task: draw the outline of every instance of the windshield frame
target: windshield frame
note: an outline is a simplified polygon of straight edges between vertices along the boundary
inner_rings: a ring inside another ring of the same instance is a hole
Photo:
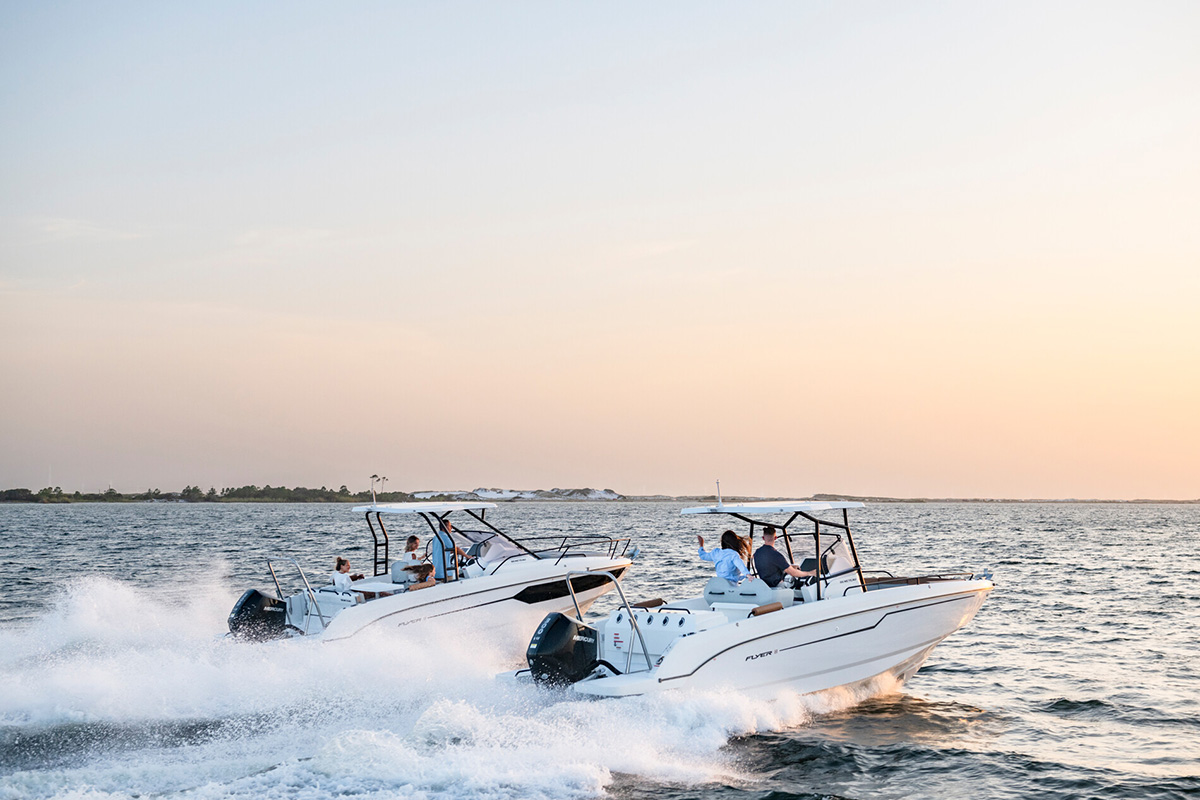
[[[841,574],[847,574],[852,571],[856,574],[860,588],[866,592],[866,585],[851,531],[848,516],[848,509],[842,508],[842,522],[822,519],[803,511],[794,510],[785,523],[767,522],[749,517],[739,512],[729,511],[721,512],[751,525],[749,539],[752,553],[755,527],[773,527],[778,531],[785,544],[789,563],[795,563],[791,537],[813,537],[813,551],[816,556],[816,574],[815,579],[817,600],[822,599],[822,583]],[[841,534],[824,532],[823,526],[844,531],[852,562],[852,569],[830,574],[824,571],[824,558],[841,540]],[[789,531],[800,517],[814,524],[812,531],[803,533]],[[821,539],[822,535],[834,537],[834,542],[822,551]]]

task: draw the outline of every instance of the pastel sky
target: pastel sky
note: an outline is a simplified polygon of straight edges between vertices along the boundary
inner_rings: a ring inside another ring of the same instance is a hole
[[[624,493],[726,493],[805,496],[817,492],[904,496],[1198,498],[1200,487],[1200,3],[772,3],[32,3],[4,0],[0,15],[0,487],[135,491],[249,484],[365,487],[372,472],[389,476],[389,489],[608,487]]]

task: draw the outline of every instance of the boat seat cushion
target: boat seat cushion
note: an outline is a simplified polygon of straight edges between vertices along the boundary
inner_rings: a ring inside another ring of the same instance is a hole
[[[793,604],[794,596],[792,590],[783,588],[772,588],[760,579],[748,579],[736,585],[723,578],[715,576],[705,585],[704,596],[705,601],[710,607],[715,603],[742,603],[755,606],[778,602],[787,608]]]

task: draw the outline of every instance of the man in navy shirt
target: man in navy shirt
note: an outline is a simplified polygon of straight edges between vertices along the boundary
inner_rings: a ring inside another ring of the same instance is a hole
[[[763,544],[754,554],[753,559],[758,576],[770,587],[778,586],[785,574],[795,577],[806,577],[814,575],[816,571],[804,571],[792,564],[780,553],[774,547],[776,539],[776,529],[771,526],[766,526],[763,532]]]

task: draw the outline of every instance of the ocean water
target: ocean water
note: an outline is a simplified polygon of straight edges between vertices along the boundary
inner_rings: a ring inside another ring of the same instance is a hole
[[[495,673],[518,665],[525,642],[501,641],[457,624],[415,634],[412,629],[329,644],[300,640],[255,645],[222,640],[227,612],[244,587],[268,587],[265,557],[288,552],[323,577],[339,552],[363,567],[371,555],[364,522],[343,505],[148,505],[0,506],[0,800],[23,798],[658,798],[1171,798],[1200,796],[1200,506],[888,504],[865,508],[851,518],[863,566],[901,573],[993,569],[997,586],[973,623],[937,648],[923,669],[907,685],[752,701],[729,692],[596,701],[494,681]],[[624,585],[631,599],[695,594],[711,572],[695,558],[694,536],[720,534],[722,519],[680,517],[674,504],[505,503],[489,517],[516,536],[579,530],[633,537],[643,551]]]

